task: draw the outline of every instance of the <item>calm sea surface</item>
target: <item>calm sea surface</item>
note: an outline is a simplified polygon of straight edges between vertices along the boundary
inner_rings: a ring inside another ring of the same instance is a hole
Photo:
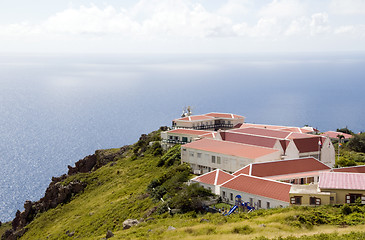
[[[265,55],[148,55],[0,55],[0,220],[4,222],[13,218],[17,209],[23,210],[24,200],[38,200],[43,194],[52,176],[58,176],[67,172],[67,166],[99,149],[117,147],[136,142],[141,133],[147,133],[164,125],[170,125],[172,119],[179,117],[184,106],[191,105],[195,114],[205,113],[214,111],[235,113],[245,116],[247,122],[302,126],[307,124],[325,131],[347,126],[356,132],[365,130],[365,54],[335,54]]]

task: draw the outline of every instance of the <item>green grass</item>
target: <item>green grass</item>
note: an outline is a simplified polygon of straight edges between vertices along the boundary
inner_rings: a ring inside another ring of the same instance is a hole
[[[0,237],[4,234],[6,230],[11,229],[11,222],[6,222],[8,223],[2,223],[2,225],[0,227]]]
[[[161,203],[149,196],[146,189],[152,180],[161,177],[173,168],[165,166],[157,167],[161,158],[148,151],[142,157],[138,157],[134,154],[128,154],[134,157],[119,158],[115,165],[107,164],[94,172],[74,175],[66,179],[62,184],[66,184],[74,180],[80,180],[88,184],[84,192],[73,197],[69,203],[60,205],[56,208],[38,215],[27,227],[28,231],[21,239],[71,239],[65,231],[75,232],[74,239],[103,239],[108,229],[116,235],[111,239],[256,239],[352,239],[363,239],[365,228],[364,221],[365,206],[351,206],[351,212],[346,215],[342,213],[343,207],[322,206],[314,208],[308,207],[296,207],[254,211],[249,213],[236,213],[229,216],[209,213],[205,214],[189,212],[185,214],[177,214],[172,216],[168,213],[159,214],[155,213],[151,215],[151,219],[127,230],[123,230],[122,222],[129,218],[147,218],[153,207],[158,207]],[[103,150],[105,155],[117,153],[117,149]],[[5,223],[0,229],[0,233],[11,226]],[[174,226],[176,230],[168,230],[168,226]],[[215,207],[227,207],[227,205],[220,204]],[[136,148],[132,151],[139,153]]]

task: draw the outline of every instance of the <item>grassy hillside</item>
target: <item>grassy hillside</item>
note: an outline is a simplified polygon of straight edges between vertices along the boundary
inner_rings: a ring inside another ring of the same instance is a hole
[[[151,182],[160,187],[159,192],[174,187],[175,182],[168,180],[163,185],[160,181],[175,172],[171,178],[177,180],[173,176],[179,176],[177,162],[172,161],[173,154],[165,155],[161,161],[160,150],[156,144],[150,147],[144,142],[139,141],[132,149],[127,157],[119,157],[116,162],[110,163],[91,173],[80,173],[69,177],[61,184],[66,184],[77,179],[88,184],[83,193],[73,196],[70,202],[40,214],[27,227],[27,231],[21,239],[98,239],[105,238],[107,230],[111,230],[115,235],[112,239],[240,239],[275,239],[281,237],[285,239],[341,239],[365,239],[365,206],[339,207],[324,206],[316,208],[297,207],[293,208],[262,210],[249,213],[242,213],[225,216],[209,213],[205,214],[192,212],[172,215],[166,212],[162,214],[162,203],[156,200],[156,196],[146,189],[151,189]],[[146,219],[142,223],[129,229],[123,230],[123,221],[129,218]],[[177,197],[182,193],[177,190],[164,195],[170,194],[171,200]],[[117,153],[119,149],[104,150],[105,155]],[[0,230],[1,232],[10,225],[4,225]],[[299,237],[304,235],[313,237]],[[72,233],[70,237],[67,233]],[[171,230],[171,226],[175,228]]]

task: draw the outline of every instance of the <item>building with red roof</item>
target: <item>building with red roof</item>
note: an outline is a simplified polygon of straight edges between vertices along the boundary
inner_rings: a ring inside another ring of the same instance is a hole
[[[332,171],[335,172],[340,172],[357,173],[365,173],[365,165],[362,165],[358,166],[347,167],[339,168],[333,168]]]
[[[303,158],[286,160],[272,161],[271,162],[255,163],[250,164],[232,174],[236,176],[240,174],[246,174],[251,176],[255,176],[262,177],[274,180],[282,181],[294,184],[306,184],[316,182],[318,182],[319,178],[319,173],[323,171],[329,171],[332,169],[330,167],[314,158],[308,157],[310,158]]]
[[[235,199],[237,195],[241,195],[242,202],[248,202],[257,209],[265,208],[264,209],[289,206],[289,202],[290,200],[289,195],[291,184],[276,181],[258,177],[241,174],[224,183],[220,187],[220,195],[223,199],[231,204],[235,204]]]
[[[360,201],[361,204],[365,204],[365,174],[363,173],[330,172],[321,172],[319,179],[320,179],[318,184],[311,185],[304,185],[300,187],[293,187],[290,192],[291,204],[300,205],[310,205],[333,204],[355,203],[356,201]]]
[[[213,130],[217,131],[219,129],[228,129],[233,128],[239,125],[240,126],[244,121],[244,117],[239,115],[228,113],[207,113],[209,114],[187,116],[180,118],[172,120],[172,128],[187,128],[201,130]]]
[[[348,140],[353,137],[351,134],[341,133],[343,132],[329,131],[325,132],[320,134],[330,138],[332,140],[339,140],[339,136],[343,136],[344,140]]]
[[[328,165],[332,167],[335,163],[335,150],[333,145],[329,138],[323,136],[307,134],[291,132],[275,129],[269,129],[253,127],[247,127],[243,128],[230,130],[232,132],[244,134],[248,134],[256,136],[266,137],[289,141],[288,144],[292,140],[296,148],[292,147],[291,146],[290,150],[286,150],[284,158],[293,158],[314,157],[318,159]]]
[[[218,168],[228,172],[233,172],[253,162],[262,162],[276,160],[280,159],[281,155],[279,150],[275,149],[251,145],[205,138],[181,146],[181,161],[184,162],[189,163],[196,174],[202,174]]]
[[[215,169],[217,170],[212,171],[196,177],[190,180],[191,183],[198,183],[205,188],[209,189],[214,193],[218,195],[220,194],[220,185],[229,180],[235,177],[235,176],[219,169]]]

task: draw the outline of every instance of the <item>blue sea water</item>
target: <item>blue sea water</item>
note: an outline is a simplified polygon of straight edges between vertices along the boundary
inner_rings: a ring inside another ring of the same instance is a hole
[[[355,132],[364,131],[365,104],[365,53],[341,53],[311,54],[284,54],[268,55],[262,54],[240,55],[50,55],[0,55],[0,221],[12,220],[17,209],[22,210],[24,201],[29,199],[35,201],[42,197],[51,177],[60,175],[67,172],[67,166],[99,149],[118,147],[136,142],[141,133],[147,133],[164,125],[170,125],[172,119],[179,117],[184,106],[191,105],[195,114],[215,111],[220,112],[231,112],[245,116],[247,122],[300,126],[307,124],[325,131],[347,126]]]

